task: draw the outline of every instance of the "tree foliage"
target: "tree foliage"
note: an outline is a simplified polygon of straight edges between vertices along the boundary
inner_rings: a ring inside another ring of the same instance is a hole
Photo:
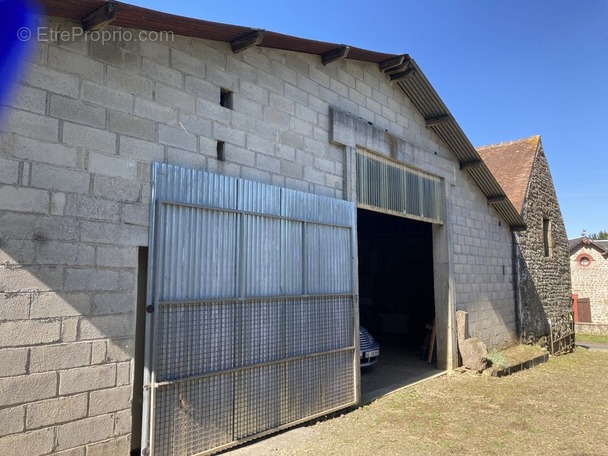
[[[589,239],[594,240],[608,240],[608,231],[600,230],[599,233],[594,233],[590,235],[589,234]]]

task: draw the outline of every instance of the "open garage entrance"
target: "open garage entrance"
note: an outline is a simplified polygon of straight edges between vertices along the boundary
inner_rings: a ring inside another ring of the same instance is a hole
[[[435,314],[432,225],[433,224],[363,209],[357,209],[357,221],[359,269],[360,322],[380,344],[380,356],[375,366],[362,368],[361,377],[362,396],[380,394],[393,388],[397,388],[425,376],[437,373],[436,355],[432,356],[431,363],[427,363]]]

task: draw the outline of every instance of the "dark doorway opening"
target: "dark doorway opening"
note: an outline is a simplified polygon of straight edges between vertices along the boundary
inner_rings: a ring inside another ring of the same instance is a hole
[[[362,394],[400,384],[405,384],[412,379],[436,369],[436,361],[433,356],[431,365],[427,361],[435,312],[433,258],[432,224],[362,209],[358,209],[357,218],[359,285],[359,306],[360,322],[380,344],[380,357],[374,367],[362,369]]]

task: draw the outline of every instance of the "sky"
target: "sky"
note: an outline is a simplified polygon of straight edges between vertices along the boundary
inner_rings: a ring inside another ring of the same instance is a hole
[[[608,2],[604,0],[567,1],[563,0],[517,0],[488,2],[468,0],[384,0],[366,1],[356,0],[258,1],[190,1],[126,0],[133,4],[178,15],[269,30],[299,37],[344,44],[387,53],[406,53],[414,58],[475,147],[539,134],[549,163],[569,238],[578,237],[584,228],[589,234],[608,229],[608,163],[604,155],[608,152],[608,116],[605,111],[608,107]]]

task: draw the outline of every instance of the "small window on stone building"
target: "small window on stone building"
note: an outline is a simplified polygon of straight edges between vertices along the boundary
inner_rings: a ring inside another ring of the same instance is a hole
[[[544,256],[547,257],[552,257],[552,244],[551,223],[551,219],[543,219],[543,234]]]
[[[229,109],[233,109],[233,92],[223,88],[221,89],[220,90],[220,105],[224,107]]]

